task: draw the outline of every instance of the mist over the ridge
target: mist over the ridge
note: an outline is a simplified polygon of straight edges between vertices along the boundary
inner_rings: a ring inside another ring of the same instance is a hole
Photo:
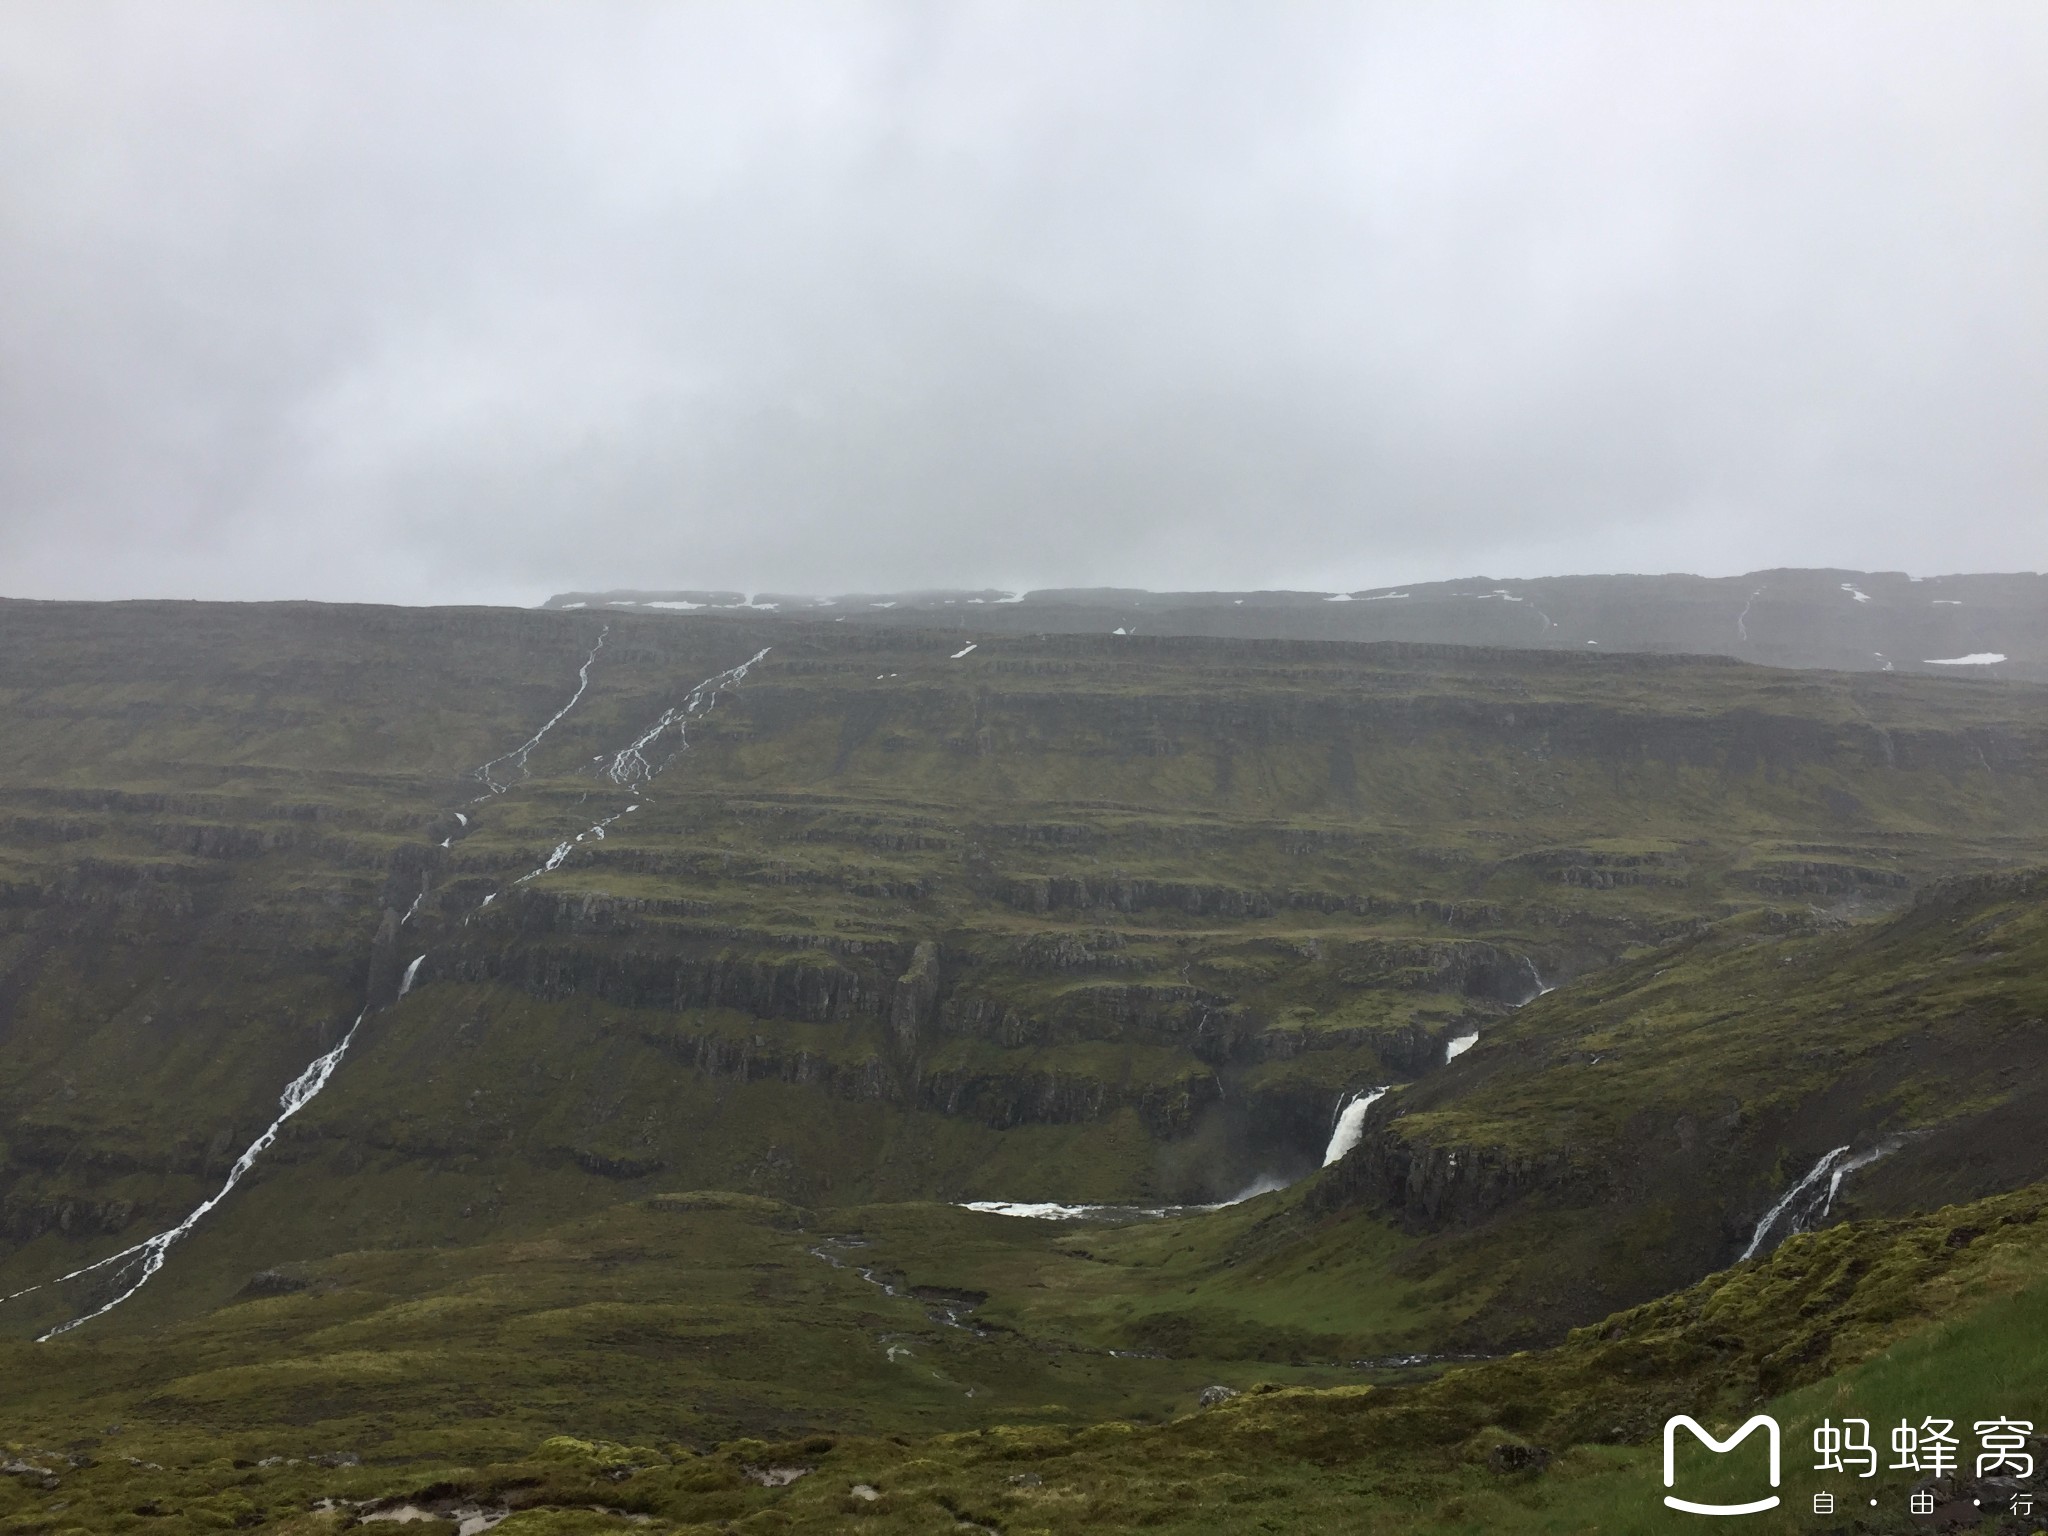
[[[2048,13],[2034,5],[1237,6],[195,4],[10,7],[0,32],[0,594],[531,601],[570,588],[702,586],[828,592],[944,586],[1356,587],[1451,576],[1817,565],[1938,572],[2048,566],[2048,96]]]

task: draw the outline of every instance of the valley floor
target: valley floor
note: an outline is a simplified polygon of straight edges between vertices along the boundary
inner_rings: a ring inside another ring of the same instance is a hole
[[[1919,1218],[1831,1227],[1543,1350],[1488,1362],[1419,1368],[1112,1353],[1087,1341],[1088,1284],[1050,1303],[1030,1297],[1060,1267],[1106,1264],[1153,1270],[1138,1289],[1176,1288],[1175,1253],[1228,1251],[1250,1216],[1230,1211],[1156,1226],[1065,1230],[928,1206],[838,1213],[828,1222],[753,1196],[660,1196],[506,1248],[351,1256],[269,1279],[221,1313],[147,1337],[0,1346],[7,1395],[0,1531],[51,1533],[253,1529],[285,1536],[419,1516],[417,1527],[535,1533],[769,1531],[1263,1531],[1621,1532],[1684,1527],[1660,1505],[1658,1429],[1682,1411],[1723,1430],[1761,1410],[1785,1427],[1784,1505],[1745,1529],[1886,1531],[1930,1528],[1906,1511],[1919,1477],[1816,1473],[1808,1449],[1820,1421],[1956,1419],[2000,1418],[2048,1423],[2048,1196],[2038,1188]],[[1693,1457],[1681,1463],[1694,1498],[1737,1499],[1762,1466]],[[1948,1514],[2040,1485],[1973,1476],[1938,1485]],[[2034,1530],[1980,1504],[1968,1529]],[[1841,1521],[1815,1522],[1816,1493],[1840,1498]]]

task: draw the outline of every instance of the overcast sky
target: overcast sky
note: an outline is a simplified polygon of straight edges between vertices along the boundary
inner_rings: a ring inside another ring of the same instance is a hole
[[[534,602],[556,589],[622,586],[851,591],[935,585],[1350,588],[1439,577],[1818,564],[1933,572],[2048,568],[2048,14],[2044,4],[1250,4],[1003,3],[313,4],[20,0],[0,8],[0,594]]]

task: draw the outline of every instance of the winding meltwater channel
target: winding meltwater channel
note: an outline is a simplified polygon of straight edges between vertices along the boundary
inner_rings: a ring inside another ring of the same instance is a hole
[[[109,1300],[37,1336],[44,1343],[101,1317],[132,1297],[163,1268],[170,1249],[231,1194],[290,1120],[326,1089],[364,1023],[376,1009],[367,1006],[355,1019],[339,1043],[309,1064],[282,1092],[276,1117],[236,1160],[219,1190],[194,1208],[175,1226],[90,1264],[0,1298],[0,1304],[94,1275],[111,1276],[120,1288]],[[698,683],[679,706],[668,708],[650,728],[613,756],[604,776],[617,785],[630,786],[651,780],[688,748],[688,722],[710,710],[722,693],[737,686],[770,652],[766,646],[748,660]],[[577,686],[567,702],[521,746],[474,769],[467,776],[488,786],[483,801],[506,793],[511,785],[499,782],[491,770],[503,764],[517,764],[522,779],[528,777],[527,760],[533,749],[574,707],[587,692],[591,668],[603,647],[608,628],[602,630],[578,672]],[[605,828],[640,806],[633,802],[559,845],[539,867],[511,882],[515,887],[558,868],[579,843],[591,838],[602,840]],[[400,999],[411,991],[429,954],[421,953],[406,966],[396,992]],[[655,765],[644,754],[672,726],[677,732],[677,746]],[[426,894],[424,886],[401,921],[410,922]],[[459,822],[466,830],[474,818],[457,811]],[[500,893],[492,891],[477,908],[488,906]]]

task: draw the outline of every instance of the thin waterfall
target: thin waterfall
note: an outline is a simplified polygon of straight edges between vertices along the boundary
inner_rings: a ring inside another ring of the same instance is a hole
[[[1847,1159],[1835,1167],[1831,1173],[1826,1196],[1815,1219],[1823,1219],[1830,1213],[1844,1181],[1851,1174],[1874,1163],[1897,1149],[1907,1137],[1893,1136],[1864,1151]]]
[[[36,1342],[45,1342],[105,1314],[131,1297],[162,1268],[169,1249],[230,1194],[264,1151],[272,1145],[286,1121],[317,1097],[330,1080],[369,1011],[365,1009],[336,1047],[318,1058],[287,1086],[279,1100],[280,1114],[236,1161],[219,1191],[191,1211],[177,1226],[109,1257],[58,1278],[50,1284],[71,1280],[126,1260],[115,1272],[124,1275],[138,1264],[141,1269],[127,1289],[94,1310],[55,1327],[40,1336]]]
[[[769,654],[770,647],[764,647],[746,662],[699,683],[681,705],[665,710],[645,732],[615,754],[602,775],[618,785],[629,786],[653,779],[661,769],[645,755],[672,725],[677,729],[678,745],[670,757],[688,749],[687,730],[689,721],[713,708],[720,694],[744,680],[748,672]]]
[[[1758,1223],[1739,1261],[1745,1261],[1755,1256],[1783,1216],[1800,1198],[1826,1178],[1849,1150],[1849,1145],[1842,1145],[1825,1154],[1816,1165],[1769,1209]],[[1839,1184],[1839,1179],[1830,1182],[1828,1197],[1830,1201]]]
[[[99,1308],[52,1328],[37,1340],[46,1341],[104,1315],[134,1295],[163,1267],[168,1250],[232,1192],[263,1152],[273,1144],[284,1124],[324,1089],[371,1010],[363,1010],[338,1045],[312,1062],[281,1094],[279,1115],[236,1161],[219,1191],[194,1209],[177,1226],[84,1267],[1,1298],[4,1302],[106,1269],[123,1277],[134,1271],[133,1283]],[[655,727],[619,754],[615,762],[637,764],[638,777],[651,778],[658,770],[639,756],[668,725],[683,725],[712,706],[720,692],[737,684],[769,653],[765,647],[746,662],[699,684],[680,708],[667,711]],[[471,776],[488,786],[486,799],[507,789],[490,772],[497,764],[512,763],[525,775],[527,755],[576,704],[587,690],[590,669],[603,645],[609,627],[601,632],[579,671],[577,688],[568,701],[521,747],[472,771]],[[640,807],[636,801],[558,846],[544,865],[514,883],[521,884],[556,868],[585,838],[603,839],[607,826]],[[401,999],[412,988],[427,953],[412,959],[403,974],[397,994]],[[413,917],[425,893],[424,881],[421,893],[404,917]],[[478,910],[496,900],[497,891],[485,897]],[[464,828],[470,818],[457,812]]]

